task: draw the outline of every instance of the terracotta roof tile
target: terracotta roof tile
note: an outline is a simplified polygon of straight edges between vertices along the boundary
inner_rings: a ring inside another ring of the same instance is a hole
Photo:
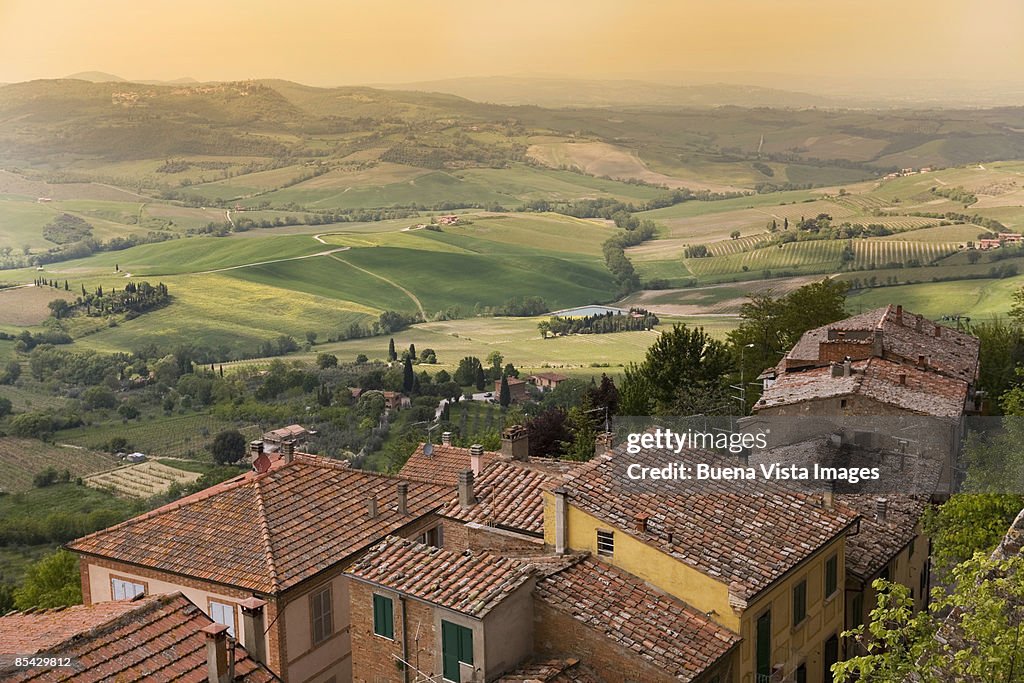
[[[531,578],[532,572],[528,566],[514,560],[485,553],[454,552],[395,537],[389,537],[368,552],[346,571],[350,576],[478,618],[485,615],[505,598]]]
[[[456,494],[438,514],[465,522],[471,522],[534,534],[543,534],[544,514],[543,487],[557,482],[561,477],[544,468],[536,468],[527,463],[512,461],[496,461],[487,466],[474,481],[474,493],[478,503],[468,508],[461,507]]]
[[[832,377],[830,366],[782,373],[765,391],[755,406],[755,410],[843,396],[859,395],[918,414],[955,417],[964,414],[968,388],[967,382],[876,357],[863,360],[856,360],[851,363],[852,373],[848,376]]]
[[[78,664],[69,668],[13,670],[0,668],[0,679],[7,681],[72,681],[84,683],[111,681],[177,681],[200,683],[207,680],[206,635],[200,630],[214,622],[179,592],[131,601],[111,602],[31,613],[14,613],[0,618],[0,652],[15,654],[34,654],[73,658]],[[236,680],[246,683],[261,683],[279,680],[273,673],[257,662],[239,645],[236,650]]]
[[[294,462],[280,465],[263,474],[249,475],[69,543],[70,550],[109,558],[270,594],[284,590],[349,556],[445,503],[450,495],[450,487],[423,482],[410,482],[408,492],[408,515],[397,511],[396,484],[403,479],[347,468],[347,464],[316,456],[296,453]],[[366,506],[369,496],[378,499],[378,516],[370,518]]]
[[[459,472],[471,468],[470,449],[434,443],[431,455],[427,456],[424,452],[424,444],[420,444],[409,458],[398,474],[402,477],[444,484],[453,486],[457,484]],[[484,467],[501,457],[501,452],[485,451],[481,462]]]
[[[591,558],[587,558],[538,582],[534,593],[548,605],[567,614],[681,681],[691,681],[719,660],[741,641],[739,635],[713,622],[701,613],[682,602],[664,594],[629,574]]]
[[[736,463],[712,452],[686,449],[678,454],[666,450],[646,449],[635,455],[626,453],[624,444],[609,452],[599,455],[566,477],[563,487],[568,494],[570,503],[624,533],[634,537],[724,583],[742,600],[753,596],[850,527],[858,515],[846,508],[823,509],[819,498],[745,481],[705,481],[698,492],[676,492],[669,486],[657,486],[655,491],[627,480],[624,470],[631,462],[650,467],[663,467],[666,463],[684,461],[732,466]],[[646,531],[635,530],[636,515],[646,515]]]
[[[599,676],[589,667],[576,658],[550,659],[523,664],[514,670],[503,675],[498,679],[496,683],[605,683],[604,679]]]
[[[876,496],[860,494],[838,494],[835,499],[862,514],[858,533],[847,537],[846,546],[846,567],[848,572],[863,580],[873,577],[898,553],[904,549],[918,534],[917,526],[928,505],[926,497],[893,494],[885,496],[887,503],[885,521],[879,521],[876,517]]]

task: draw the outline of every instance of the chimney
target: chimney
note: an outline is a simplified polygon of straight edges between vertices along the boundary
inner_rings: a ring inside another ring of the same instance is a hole
[[[515,425],[506,429],[502,432],[501,445],[501,454],[516,460],[526,461],[529,457],[529,442],[527,429],[521,425]]]
[[[826,510],[830,510],[836,508],[836,482],[832,481],[825,481],[825,488],[821,494],[821,507]]]
[[[207,674],[209,683],[228,683],[228,677],[227,635],[228,625],[213,623],[201,629],[206,638],[207,652]]]
[[[567,491],[563,487],[559,487],[553,490],[555,509],[555,551],[558,555],[567,553],[568,515]]]
[[[899,373],[898,376],[898,380],[900,385],[905,386],[907,382],[907,374],[905,373]]]
[[[280,448],[281,456],[285,463],[291,463],[294,458],[294,450],[295,446],[294,441],[290,440],[282,441]]]
[[[885,523],[887,520],[887,510],[888,500],[885,498],[877,498],[875,502],[875,521],[879,523]]]
[[[897,305],[895,312],[895,322],[898,324],[902,324],[903,309],[902,305]]]
[[[612,432],[602,432],[595,437],[595,456],[611,451],[614,446],[614,438],[615,434]]]
[[[634,516],[634,530],[642,533],[647,531],[648,515],[643,513],[639,513]]]
[[[924,370],[928,370],[928,361],[926,355],[918,355],[917,364],[918,368]]]
[[[267,603],[263,600],[254,597],[250,597],[240,603],[242,609],[243,621],[242,625],[245,648],[252,657],[263,664],[267,664],[265,632],[265,614],[264,609]]]
[[[396,485],[397,495],[397,509],[400,514],[408,514],[408,492],[409,484],[406,482],[400,482]]]
[[[377,518],[378,514],[378,505],[377,500],[375,496],[367,497],[367,510],[368,518],[373,519]]]
[[[844,361],[842,367],[842,373],[843,377],[850,377],[852,373],[852,361],[848,356]]]
[[[250,442],[249,446],[250,456],[254,460],[260,455],[264,452],[264,442],[261,440],[255,440]]]
[[[470,448],[471,469],[474,475],[479,475],[482,469],[482,460],[484,453],[484,447],[480,444],[473,444]]]
[[[942,334],[942,327],[936,324],[934,327],[934,337],[937,338],[941,338]]]
[[[832,361],[831,366],[831,377],[838,378],[843,376],[843,366],[840,364]]]
[[[915,322],[915,332],[922,332],[923,320],[923,315],[917,315]]]
[[[441,433],[441,444],[445,446],[451,446],[452,438],[452,432],[446,431]]]
[[[884,334],[882,328],[880,326],[874,330],[873,341],[873,348],[872,352],[875,357],[884,357]]]
[[[459,472],[458,477],[458,493],[460,506],[464,509],[472,507],[476,502],[473,489],[474,477],[472,470],[464,470]]]

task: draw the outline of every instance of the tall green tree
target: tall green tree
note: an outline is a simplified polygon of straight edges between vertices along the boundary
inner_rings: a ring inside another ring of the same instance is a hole
[[[29,566],[22,585],[14,591],[14,602],[16,607],[21,610],[63,607],[82,603],[81,580],[77,556],[62,549]]]
[[[402,382],[403,391],[408,395],[412,395],[415,384],[415,374],[413,370],[411,357],[406,357],[403,369],[403,384]]]
[[[389,342],[388,355],[388,360],[392,362],[398,359],[397,353],[395,347],[394,339],[390,338]]]
[[[220,432],[216,435],[210,447],[211,453],[215,462],[219,464],[228,464],[238,462],[245,454],[247,442],[244,436],[238,430],[233,429]]]
[[[733,366],[731,353],[725,344],[708,336],[702,327],[692,328],[677,323],[671,330],[663,332],[648,350],[643,362],[638,365],[632,364],[626,368],[619,397],[619,413],[626,415],[669,415],[726,414],[730,411],[727,377]]]
[[[501,378],[499,397],[499,403],[502,408],[507,408],[511,402],[511,398],[510,389],[508,383],[507,376],[503,374]]]
[[[486,378],[482,366],[478,365],[475,372],[475,386],[478,391],[483,391],[485,384]]]

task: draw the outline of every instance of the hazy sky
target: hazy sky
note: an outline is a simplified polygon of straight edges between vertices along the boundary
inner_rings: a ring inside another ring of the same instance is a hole
[[[412,81],[463,76],[543,74],[588,77],[633,77],[677,71],[770,72],[823,76],[1024,80],[1024,0],[589,0],[291,0],[56,0],[0,0],[0,82],[59,77],[92,69],[135,79],[170,79],[189,76],[205,81],[276,76],[316,85]]]

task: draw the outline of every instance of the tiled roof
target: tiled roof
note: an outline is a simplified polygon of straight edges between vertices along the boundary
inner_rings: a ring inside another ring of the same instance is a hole
[[[470,449],[434,443],[431,455],[427,456],[424,452],[424,444],[420,444],[412,454],[399,472],[399,476],[407,478],[446,484],[453,486],[457,484],[459,472],[471,468]],[[485,451],[482,460],[482,467],[490,463],[501,457],[500,452]]]
[[[407,515],[398,512],[396,484],[403,479],[348,468],[347,464],[312,455],[296,454],[293,462],[276,464],[268,473],[248,475],[69,543],[69,549],[269,594],[280,592],[344,559],[447,502],[451,488],[426,482],[409,482]],[[367,498],[376,497],[378,515],[369,517]]]
[[[652,468],[682,461],[734,467],[735,462],[708,451],[684,449],[678,454],[668,450],[646,449],[635,455],[627,453],[622,445],[589,461],[566,478],[563,486],[571,504],[616,528],[730,586],[730,593],[743,600],[749,599],[855,523],[856,514],[846,508],[823,509],[818,498],[749,481],[700,481],[700,488],[682,492],[663,482],[651,487],[626,479],[626,467],[633,463]],[[645,531],[635,530],[636,516],[646,516]]]
[[[863,580],[873,577],[898,553],[904,549],[917,535],[917,525],[928,505],[926,497],[893,494],[885,496],[887,502],[885,521],[878,521],[876,517],[876,496],[860,494],[838,494],[836,500],[858,511],[862,515],[858,533],[847,537],[846,548],[846,567],[848,572]]]
[[[533,378],[544,379],[553,382],[559,382],[564,381],[569,379],[568,376],[557,373],[552,373],[549,372],[545,373],[537,373],[531,376]]]
[[[69,668],[6,670],[0,668],[0,679],[7,681],[62,681],[91,682],[174,681],[201,683],[207,680],[206,635],[200,630],[214,622],[179,592],[131,601],[110,602],[30,613],[14,613],[0,618],[0,652],[15,654],[35,654],[71,658],[78,663]],[[259,662],[255,662],[239,644],[236,649],[236,680],[246,683],[260,683],[280,680]]]
[[[882,330],[884,357],[898,357],[914,363],[922,355],[927,358],[929,367],[944,375],[972,383],[978,368],[979,342],[977,338],[950,328],[939,325],[918,315],[905,311],[900,307],[890,305],[808,331],[788,353],[784,362],[819,361],[819,344],[828,340],[828,330],[866,331],[874,336],[876,330]],[[935,336],[937,328],[940,336]]]
[[[347,570],[350,576],[475,617],[481,618],[514,591],[527,582],[533,574],[529,567],[517,561],[484,553],[454,552],[395,537],[389,537],[368,552]]]
[[[499,460],[488,465],[474,481],[474,493],[477,503],[469,508],[462,508],[456,494],[439,513],[445,516],[465,522],[472,522],[530,533],[543,534],[544,512],[543,487],[558,481],[559,476],[517,461]]]
[[[587,666],[576,658],[550,659],[523,664],[514,670],[503,675],[498,679],[496,683],[605,683],[603,679]]]
[[[967,382],[876,357],[851,362],[852,372],[849,376],[831,377],[831,367],[821,367],[803,371],[782,373],[765,391],[755,406],[755,410],[843,396],[859,395],[918,414],[954,417],[962,415],[965,409],[968,386]],[[905,378],[901,384],[901,375]]]
[[[590,557],[538,582],[535,594],[553,608],[566,613],[612,641],[681,681],[693,680],[738,644],[741,639],[739,635],[715,623],[698,611],[660,592],[627,573]]]

